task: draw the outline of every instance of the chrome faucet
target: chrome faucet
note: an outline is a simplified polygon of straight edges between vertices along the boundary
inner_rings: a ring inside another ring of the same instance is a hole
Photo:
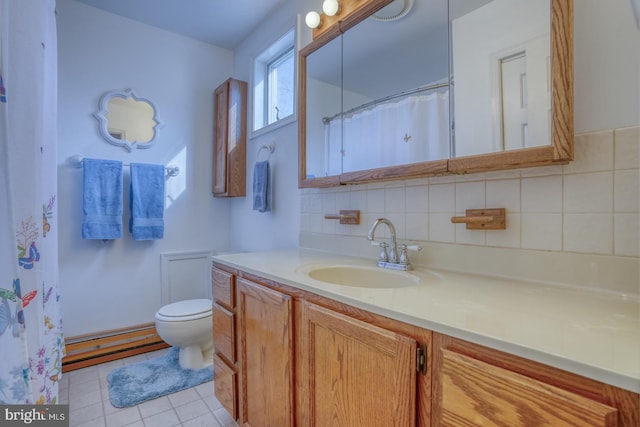
[[[407,253],[408,249],[419,251],[423,248],[419,246],[409,246],[405,244],[400,245],[401,249],[401,253],[398,257],[398,249],[395,228],[391,221],[385,218],[377,218],[370,228],[367,237],[373,244],[381,247],[381,249],[377,263],[377,266],[390,269],[407,271],[413,269]],[[390,241],[388,244],[385,242],[375,242],[375,231],[380,224],[386,224],[390,233]]]
[[[396,264],[398,263],[397,246],[395,227],[393,225],[391,221],[385,218],[377,218],[374,222],[370,228],[367,237],[369,241],[374,241],[375,237],[375,231],[380,224],[384,224],[388,227],[390,234],[389,251],[386,259],[382,259],[382,255],[379,259],[379,267],[380,265],[380,261]],[[385,253],[386,246],[382,246],[383,250],[381,254]]]

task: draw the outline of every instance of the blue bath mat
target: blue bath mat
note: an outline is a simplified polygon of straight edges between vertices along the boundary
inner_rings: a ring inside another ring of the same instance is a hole
[[[213,366],[197,370],[182,369],[178,363],[179,349],[172,346],[166,354],[149,360],[115,368],[107,375],[110,401],[113,406],[119,408],[133,406],[149,400],[169,394],[213,380]]]

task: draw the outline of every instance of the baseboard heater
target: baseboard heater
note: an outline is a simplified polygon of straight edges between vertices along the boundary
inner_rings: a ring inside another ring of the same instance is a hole
[[[158,335],[153,322],[124,328],[65,338],[66,355],[62,358],[63,372],[66,372],[102,363],[169,347]]]

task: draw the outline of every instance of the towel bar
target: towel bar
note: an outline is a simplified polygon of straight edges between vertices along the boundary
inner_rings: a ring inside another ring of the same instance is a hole
[[[68,161],[71,165],[76,168],[81,168],[83,164],[83,157],[79,155],[74,155],[70,157],[69,156]],[[175,165],[169,165],[165,167],[166,173],[168,177],[174,177],[179,175],[180,171],[179,166]],[[130,164],[124,163],[123,162],[123,166],[130,167]]]
[[[325,214],[324,217],[326,219],[338,219],[342,225],[343,224],[356,225],[360,224],[360,210],[340,210],[339,214]]]
[[[466,229],[475,230],[487,229],[498,230],[506,229],[505,216],[505,208],[494,208],[492,209],[467,209],[465,216],[451,218],[452,223],[466,223]]]
[[[267,159],[268,160],[270,156],[275,150],[275,143],[269,143],[271,144],[266,144],[261,146],[256,155],[256,162],[259,158],[259,156],[262,151],[262,150],[266,149],[268,152],[269,153]]]

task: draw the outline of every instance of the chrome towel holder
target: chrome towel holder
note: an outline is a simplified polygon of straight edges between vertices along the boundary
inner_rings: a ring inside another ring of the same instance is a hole
[[[67,158],[70,165],[76,168],[82,168],[84,158],[80,155],[74,155]],[[179,175],[180,171],[179,166],[175,165],[169,165],[165,167],[167,177],[174,177]],[[123,166],[128,167],[131,165],[123,162]]]
[[[256,157],[256,161],[260,160],[259,159],[260,154],[263,150],[267,150],[268,152],[268,156],[266,160],[269,160],[270,156],[275,150],[275,143],[271,142],[273,143],[262,145],[257,152]]]

